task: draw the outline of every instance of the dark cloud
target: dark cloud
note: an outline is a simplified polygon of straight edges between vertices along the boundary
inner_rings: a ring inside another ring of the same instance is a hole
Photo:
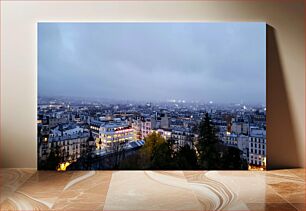
[[[265,103],[266,82],[265,23],[38,23],[38,83],[39,95],[46,96],[79,96],[139,100],[156,100],[179,99],[205,101],[212,100],[216,102],[234,102]]]

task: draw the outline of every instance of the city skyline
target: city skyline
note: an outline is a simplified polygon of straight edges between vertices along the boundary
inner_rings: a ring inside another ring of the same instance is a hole
[[[259,23],[38,23],[38,96],[63,96],[112,99],[116,100],[139,101],[167,101],[172,99],[190,101],[225,103],[236,103],[265,104],[266,100],[265,23]]]
[[[190,101],[182,99],[178,99],[156,100],[128,100],[116,99],[97,97],[93,97],[71,96],[38,96],[38,99],[45,101],[46,99],[53,100],[66,103],[69,102],[77,102],[80,104],[89,104],[93,103],[104,104],[127,104],[131,103],[137,105],[152,103],[155,104],[169,104],[167,103],[176,104],[191,104],[206,105],[204,104],[211,105],[234,105],[243,107],[245,105],[250,105],[255,106],[266,107],[266,103],[246,103],[242,101],[238,102],[232,102],[222,103],[211,101]],[[37,105],[41,104],[39,101]]]

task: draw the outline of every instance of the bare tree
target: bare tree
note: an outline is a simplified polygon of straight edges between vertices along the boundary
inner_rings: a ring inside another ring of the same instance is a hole
[[[119,168],[120,164],[120,162],[123,158],[124,160],[125,155],[125,151],[128,141],[129,140],[123,140],[125,141],[121,141],[113,142],[111,147],[112,153],[114,157],[113,166],[115,168]]]

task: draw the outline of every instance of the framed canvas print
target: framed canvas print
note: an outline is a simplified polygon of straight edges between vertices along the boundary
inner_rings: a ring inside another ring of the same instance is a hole
[[[242,22],[206,23],[202,22],[110,23],[40,22],[38,26],[38,80],[37,137],[38,169],[43,170],[144,170],[246,170],[251,169],[262,170],[266,169],[266,79],[266,24],[257,22]]]

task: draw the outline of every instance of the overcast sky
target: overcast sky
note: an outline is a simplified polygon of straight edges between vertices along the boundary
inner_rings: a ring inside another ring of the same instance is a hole
[[[158,100],[180,99],[188,101],[211,101],[219,103],[265,103],[266,93],[266,50],[265,23],[38,23],[38,88],[39,96],[63,96],[98,97],[112,99],[153,101]]]

